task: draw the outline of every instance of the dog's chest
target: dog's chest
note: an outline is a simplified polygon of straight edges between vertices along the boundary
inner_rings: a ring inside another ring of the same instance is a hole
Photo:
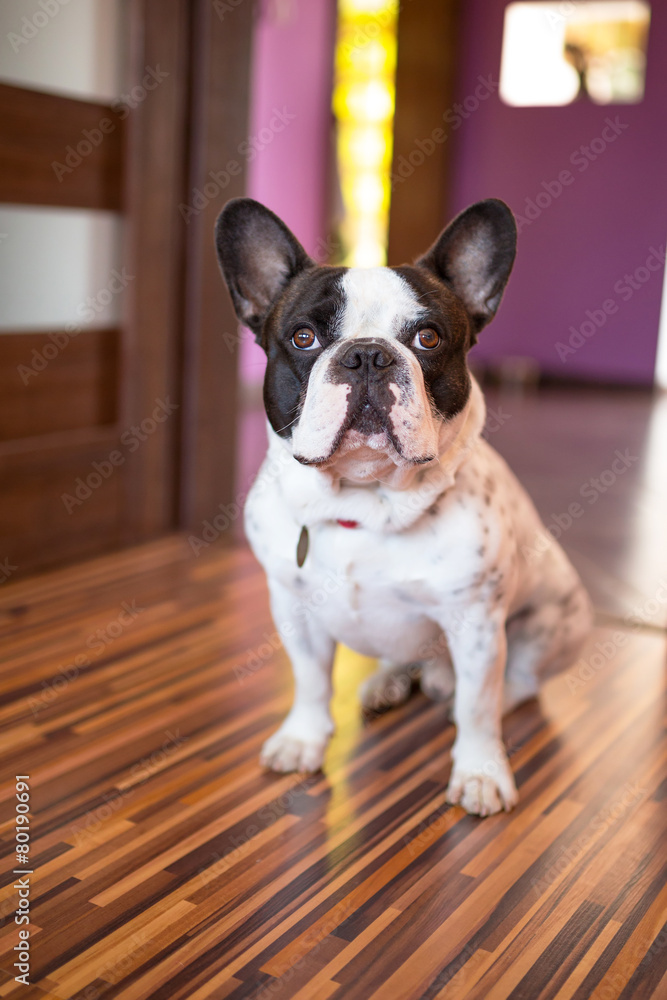
[[[436,569],[433,551],[418,543],[409,546],[404,539],[379,537],[362,529],[348,529],[335,524],[317,526],[311,530],[309,552],[302,569],[282,560],[268,576],[279,576],[305,610],[321,622],[330,634],[360,652],[373,656],[388,656],[393,650],[400,651],[400,658],[412,658],[414,647],[427,641],[438,631],[432,620],[443,600],[437,596],[436,577],[442,579],[442,568]]]
[[[279,586],[290,591],[296,617],[317,619],[331,635],[360,652],[370,655],[408,660],[420,657],[420,650],[436,636],[448,608],[453,615],[470,601],[473,583],[480,576],[480,555],[474,527],[475,514],[452,497],[449,510],[425,515],[416,526],[404,532],[384,535],[361,528],[345,528],[334,521],[317,524],[308,528],[309,546],[302,568],[297,565],[297,548],[301,527],[275,496],[271,505],[263,499],[249,505],[245,524],[253,549],[266,570],[270,586]]]

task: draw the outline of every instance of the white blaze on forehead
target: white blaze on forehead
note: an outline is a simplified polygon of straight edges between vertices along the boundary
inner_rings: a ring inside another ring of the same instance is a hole
[[[418,318],[425,311],[416,293],[404,279],[386,267],[363,269],[351,268],[343,276],[341,286],[344,297],[342,313],[338,331],[341,337],[347,338],[362,337],[378,337],[395,338],[405,324]]]

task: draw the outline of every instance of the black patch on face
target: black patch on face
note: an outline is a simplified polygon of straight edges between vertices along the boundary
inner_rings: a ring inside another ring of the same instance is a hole
[[[311,370],[324,349],[333,342],[337,323],[342,314],[345,304],[341,283],[347,268],[322,266],[305,272],[295,278],[268,318],[262,332],[261,343],[267,354],[267,366],[264,384],[264,402],[268,418],[274,431],[287,439],[291,436],[291,426],[298,417],[307,389]],[[304,350],[294,347],[291,340],[295,332],[302,327],[308,327],[315,333],[321,346],[311,350]]]
[[[411,346],[414,337],[421,329],[432,328],[440,335],[440,343],[433,351],[411,347],[421,367],[427,392],[437,412],[446,420],[450,420],[463,409],[469,397],[471,384],[466,359],[467,352],[471,345],[471,335],[468,315],[461,301],[446,285],[435,278],[425,268],[408,266],[391,268],[409,284],[425,311],[402,330],[398,339],[407,346]]]

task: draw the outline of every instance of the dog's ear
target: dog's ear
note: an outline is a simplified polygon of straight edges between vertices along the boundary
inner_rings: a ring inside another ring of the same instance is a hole
[[[264,321],[286,286],[301,270],[314,264],[298,241],[287,227],[274,213],[253,199],[239,198],[228,202],[217,219],[215,235],[218,260],[233,301],[234,307],[239,320],[250,328],[259,342]]]
[[[441,280],[447,283],[463,302],[471,318],[473,334],[477,334],[494,316],[498,307],[515,258],[517,233],[514,217],[508,206],[500,200],[489,199],[474,204],[456,217],[442,233],[433,245],[416,263],[427,268]]]

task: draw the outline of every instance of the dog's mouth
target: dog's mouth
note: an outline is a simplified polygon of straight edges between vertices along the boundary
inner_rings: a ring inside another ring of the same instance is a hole
[[[328,454],[314,459],[295,454],[294,458],[302,464],[324,469],[339,465],[344,459],[346,468],[356,461],[363,465],[380,463],[384,465],[388,461],[397,466],[419,466],[432,461],[437,457],[434,453],[417,456],[406,454],[405,448],[392,424],[391,414],[375,405],[371,399],[366,397],[348,415],[339,430]]]
[[[344,449],[349,451],[355,448],[364,447],[376,452],[384,452],[401,461],[413,465],[421,465],[433,460],[437,456],[430,454],[417,457],[407,454],[404,444],[394,428],[391,411],[377,407],[371,398],[366,398],[357,409],[343,435],[338,450]]]
[[[300,463],[322,469],[337,463],[342,457],[363,449],[364,456],[370,453],[389,459],[397,466],[414,468],[435,460],[438,453],[438,419],[424,385],[419,365],[412,355],[401,356],[396,348],[390,349],[373,341],[359,340],[345,346],[345,353],[333,354],[326,364],[318,362],[311,374],[299,419],[292,434],[294,456]]]

